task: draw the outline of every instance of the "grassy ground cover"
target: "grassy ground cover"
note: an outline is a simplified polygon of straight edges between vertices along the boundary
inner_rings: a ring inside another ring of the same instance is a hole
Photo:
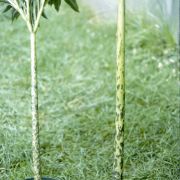
[[[38,53],[39,89],[41,140],[42,166],[43,174],[61,180],[111,180],[112,172],[113,157],[115,106],[115,95],[116,43],[115,38],[116,28],[115,24],[100,24],[86,8],[79,14],[73,13],[70,9],[66,8],[54,17],[52,12],[48,11],[49,15],[49,22],[42,21],[38,38]],[[126,97],[125,150],[125,179],[174,180],[178,179],[178,80],[177,76],[178,68],[176,47],[168,30],[154,24],[154,22],[146,21],[140,16],[128,16],[127,20],[126,53]],[[32,175],[31,158],[31,132],[30,77],[29,44],[29,38],[23,23],[19,20],[12,25],[1,17],[0,26],[0,143],[0,180],[20,180]]]

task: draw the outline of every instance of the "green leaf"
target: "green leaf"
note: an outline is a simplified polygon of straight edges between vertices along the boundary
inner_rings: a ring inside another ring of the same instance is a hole
[[[5,8],[3,12],[4,13],[8,12],[9,10],[11,14],[11,17],[12,21],[13,21],[18,18],[20,14],[19,13],[9,2],[10,1],[4,0],[0,0],[0,4],[1,2],[2,4]]]
[[[45,11],[42,12],[42,17],[45,17],[43,18],[48,19],[46,15]]]
[[[19,15],[19,11],[18,13],[15,9],[12,9],[12,21],[13,21],[18,18],[20,14]]]
[[[61,0],[56,0],[54,4],[56,10],[59,11],[61,3]]]
[[[76,0],[65,0],[65,1],[71,8],[77,12],[79,12],[79,8],[77,3]]]
[[[4,13],[10,10],[11,8],[12,10],[12,6],[11,5],[7,5],[5,9],[3,10],[3,14]]]
[[[57,12],[58,11],[59,11],[61,3],[61,0],[49,0],[48,3],[50,5],[54,5],[54,6]]]

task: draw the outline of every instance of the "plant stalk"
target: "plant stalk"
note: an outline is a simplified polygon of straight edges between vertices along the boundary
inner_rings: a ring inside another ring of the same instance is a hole
[[[30,37],[31,45],[31,87],[32,105],[32,152],[33,162],[34,180],[41,180],[41,174],[40,159],[40,155],[39,130],[38,110],[38,91],[37,72],[37,68],[36,49],[36,33],[32,32],[31,33]]]
[[[125,0],[119,0],[118,11],[117,33],[117,61],[116,82],[116,115],[115,124],[116,130],[115,139],[115,143],[114,164],[113,171],[114,177],[113,175],[114,180],[122,180],[123,178],[123,164],[124,144],[124,129],[125,109]]]

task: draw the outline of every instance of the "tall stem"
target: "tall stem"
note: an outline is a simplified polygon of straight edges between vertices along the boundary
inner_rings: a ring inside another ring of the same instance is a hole
[[[118,16],[117,31],[117,62],[116,83],[116,117],[115,124],[116,128],[115,141],[114,165],[114,180],[122,180],[123,178],[123,161],[124,141],[124,129],[125,109],[125,0],[119,0]]]
[[[37,69],[36,50],[36,35],[33,31],[30,36],[31,44],[31,83],[31,87],[32,105],[32,153],[33,161],[34,175],[34,179],[37,180],[41,180],[41,173],[40,160],[40,156],[39,137],[39,129],[38,110],[38,92],[37,73]]]

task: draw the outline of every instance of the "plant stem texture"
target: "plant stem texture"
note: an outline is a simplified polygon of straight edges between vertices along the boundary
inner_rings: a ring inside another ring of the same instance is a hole
[[[116,129],[115,140],[115,147],[114,160],[114,164],[113,171],[114,169],[113,176],[114,180],[122,180],[123,178],[123,161],[124,141],[124,128],[125,108],[125,0],[119,0],[118,14],[117,31],[117,61],[116,82],[116,114],[115,125]]]
[[[37,180],[41,180],[41,175],[40,158],[39,133],[39,129],[38,110],[38,90],[37,73],[37,69],[36,50],[36,34],[32,32],[30,36],[31,44],[31,87],[32,105],[32,151],[33,163],[34,179]]]

